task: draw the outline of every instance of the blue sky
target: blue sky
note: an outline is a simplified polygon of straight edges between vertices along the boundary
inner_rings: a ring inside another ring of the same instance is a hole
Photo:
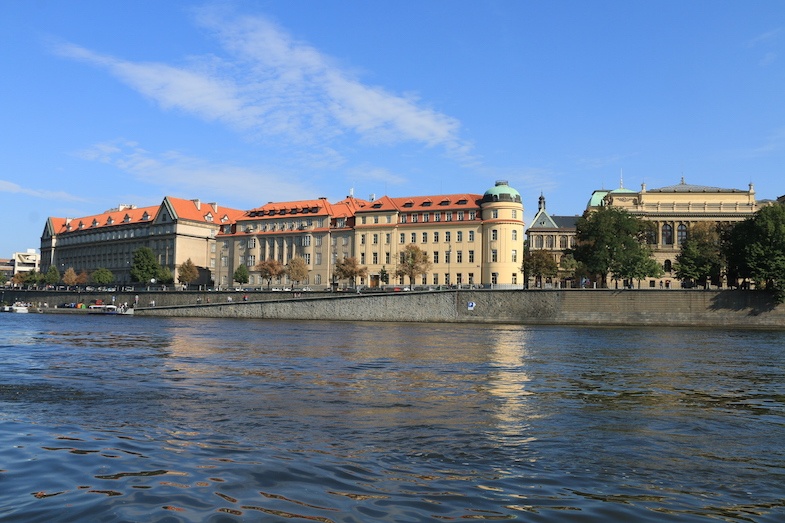
[[[760,199],[785,195],[785,1],[485,1],[467,0],[322,1],[276,0],[245,2],[3,0],[0,5],[0,200],[7,224],[0,236],[0,258],[38,245],[47,216],[76,217],[98,213],[121,204],[157,205],[165,195],[200,199],[243,210],[278,201],[324,196],[335,202],[352,191],[359,198],[483,191],[504,179],[522,193],[528,220],[534,214],[541,191],[552,214],[580,214],[594,189],[618,187],[622,171],[625,188],[660,187],[680,182],[744,189],[752,182]]]

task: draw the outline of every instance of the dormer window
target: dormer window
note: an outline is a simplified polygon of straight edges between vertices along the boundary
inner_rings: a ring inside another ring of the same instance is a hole
[[[449,205],[449,199],[443,199],[440,203],[439,205],[444,206]]]
[[[84,223],[80,221],[78,225],[78,229],[81,230],[84,228]]]
[[[150,219],[150,215],[146,212],[145,212],[142,217],[142,220],[146,221]]]
[[[411,200],[404,203],[403,207],[411,207],[413,206],[413,202]]]
[[[423,207],[429,207],[433,204],[432,203],[429,199],[428,201],[424,201],[422,204]]]
[[[94,219],[91,225],[91,227],[97,227],[98,225],[98,221],[95,219]]]
[[[214,220],[214,218],[212,214],[211,213],[207,213],[204,217],[205,220],[209,222],[213,222]]]
[[[467,204],[467,200],[465,199],[461,199],[456,203],[460,205],[465,205]]]
[[[126,223],[130,223],[131,219],[130,215],[126,214],[123,219],[123,222]]]
[[[107,220],[107,225],[113,225],[114,221],[112,217],[109,217]]]

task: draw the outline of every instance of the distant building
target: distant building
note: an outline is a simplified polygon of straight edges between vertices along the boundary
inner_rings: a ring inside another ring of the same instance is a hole
[[[550,215],[546,209],[546,198],[541,194],[538,203],[538,210],[526,232],[528,245],[530,250],[544,250],[551,254],[559,267],[562,268],[562,259],[565,251],[575,248],[576,242],[576,225],[579,215],[570,216]],[[570,275],[560,271],[559,279],[569,278]],[[552,280],[546,280],[543,284],[550,285],[555,284]],[[567,283],[560,281],[559,286]]]
[[[78,218],[48,218],[41,237],[41,271],[46,272],[50,266],[55,266],[62,275],[70,267],[78,273],[84,271],[90,273],[100,268],[111,270],[118,284],[131,283],[130,270],[134,252],[141,247],[149,247],[154,253],[161,266],[169,268],[176,280],[178,267],[189,258],[199,268],[200,278],[196,283],[207,285],[211,282],[216,263],[216,249],[215,238],[221,225],[234,223],[243,211],[218,207],[217,203],[203,203],[199,200],[187,200],[166,196],[160,205],[138,208],[132,205],[121,205],[100,214]]]
[[[35,271],[39,271],[41,258],[35,249],[28,249],[23,253],[21,252],[13,253],[11,260],[13,274],[30,272]]]

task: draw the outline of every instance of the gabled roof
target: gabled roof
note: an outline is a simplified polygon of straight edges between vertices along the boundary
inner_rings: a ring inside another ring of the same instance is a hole
[[[202,203],[199,199],[190,200],[166,196],[161,206],[166,206],[174,218],[180,220],[184,220],[213,223],[234,222],[244,215],[244,211],[230,208],[221,207],[216,203]]]
[[[49,217],[47,227],[52,235],[64,234],[81,230],[96,229],[122,225],[132,223],[150,223],[158,212],[159,206],[152,206],[139,208],[131,206],[122,206],[99,214],[77,218],[69,218]]]

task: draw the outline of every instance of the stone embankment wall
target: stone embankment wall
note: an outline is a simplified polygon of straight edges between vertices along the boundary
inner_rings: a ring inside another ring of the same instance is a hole
[[[138,295],[137,316],[168,316],[339,320],[348,321],[443,322],[592,325],[683,326],[745,328],[785,328],[785,305],[776,306],[766,292],[733,290],[716,291],[694,290],[532,290],[528,291],[460,290],[379,294],[286,293],[282,292],[207,292],[185,291],[123,293],[75,293],[4,290],[2,300],[6,302],[23,301],[36,305],[46,303],[51,307],[73,302],[89,304],[99,299],[106,303],[133,303]]]
[[[586,325],[687,326],[737,328],[785,328],[785,306],[775,306],[768,293],[753,291],[651,290],[560,290],[518,291],[463,290],[423,292],[293,298],[289,297],[269,301],[225,302],[196,305],[164,306],[137,309],[137,315],[282,319],[304,319],[358,321],[506,323],[539,325],[558,324]]]

